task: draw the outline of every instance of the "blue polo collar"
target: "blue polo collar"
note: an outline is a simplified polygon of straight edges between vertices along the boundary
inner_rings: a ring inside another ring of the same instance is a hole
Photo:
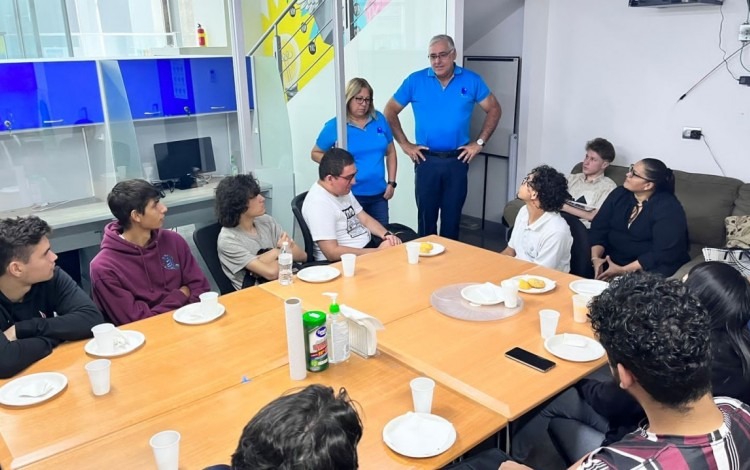
[[[463,73],[463,68],[459,66],[457,66],[454,61],[454,76],[459,75]],[[436,76],[433,69],[430,67],[428,67],[427,70],[428,77],[434,77]]]

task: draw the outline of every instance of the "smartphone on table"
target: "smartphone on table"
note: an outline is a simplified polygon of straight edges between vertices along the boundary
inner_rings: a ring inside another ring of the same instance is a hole
[[[505,353],[505,356],[541,372],[546,372],[555,367],[556,363],[519,347],[515,347]]]

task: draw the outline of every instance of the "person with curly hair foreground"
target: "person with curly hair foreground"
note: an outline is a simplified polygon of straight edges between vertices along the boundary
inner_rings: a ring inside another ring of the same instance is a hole
[[[626,435],[620,441],[595,449],[571,467],[584,470],[625,469],[678,469],[701,468],[723,470],[745,469],[750,461],[750,407],[735,398],[712,397],[711,319],[708,312],[684,283],[649,273],[637,272],[617,277],[604,292],[592,300],[589,314],[594,334],[605,349],[615,382],[641,405],[647,418],[636,431]],[[507,470],[528,468],[495,451],[490,465],[458,468],[487,468]]]
[[[295,392],[277,398],[261,409],[243,429],[237,448],[231,458],[231,465],[221,464],[208,467],[203,470],[356,470],[358,466],[357,446],[362,436],[364,426],[344,387],[336,394],[333,388],[318,384],[313,384]]]
[[[303,262],[307,260],[306,254],[271,216],[266,214],[264,197],[261,193],[260,185],[251,173],[222,178],[216,189],[215,207],[219,223],[222,227],[217,240],[217,248],[222,269],[236,290],[254,285],[259,281],[278,279],[278,257],[284,242],[288,242],[294,261]]]
[[[532,170],[522,181],[517,197],[525,202],[525,206],[520,209],[507,247],[501,254],[536,263],[543,266],[565,272],[570,272],[571,250],[573,239],[568,225],[559,212],[570,196],[567,189],[567,181],[565,176],[546,164]]]

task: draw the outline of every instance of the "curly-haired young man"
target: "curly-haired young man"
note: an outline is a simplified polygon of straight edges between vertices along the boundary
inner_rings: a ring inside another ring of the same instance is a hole
[[[519,211],[508,245],[502,254],[533,262],[543,266],[565,272],[570,272],[570,256],[573,239],[568,224],[559,213],[566,200],[570,198],[567,188],[567,181],[564,175],[545,164],[533,169],[522,181],[518,196],[526,204]]]
[[[293,241],[274,218],[266,214],[265,201],[260,186],[251,173],[223,178],[216,190],[216,213],[222,228],[217,241],[217,247],[222,269],[237,290],[254,284],[257,279],[273,280],[278,278],[278,258],[283,242],[287,242],[295,261],[302,262],[307,260],[306,252]]]

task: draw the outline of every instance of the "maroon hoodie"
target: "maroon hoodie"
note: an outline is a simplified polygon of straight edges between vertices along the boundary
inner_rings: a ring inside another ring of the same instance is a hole
[[[210,285],[193,256],[187,243],[178,233],[167,230],[154,230],[146,247],[140,247],[121,237],[122,230],[118,222],[111,222],[106,227],[100,250],[90,265],[93,298],[98,307],[117,325],[128,323],[172,310],[197,301],[199,295],[210,290]],[[183,285],[190,289],[190,297],[186,297],[180,289]]]

